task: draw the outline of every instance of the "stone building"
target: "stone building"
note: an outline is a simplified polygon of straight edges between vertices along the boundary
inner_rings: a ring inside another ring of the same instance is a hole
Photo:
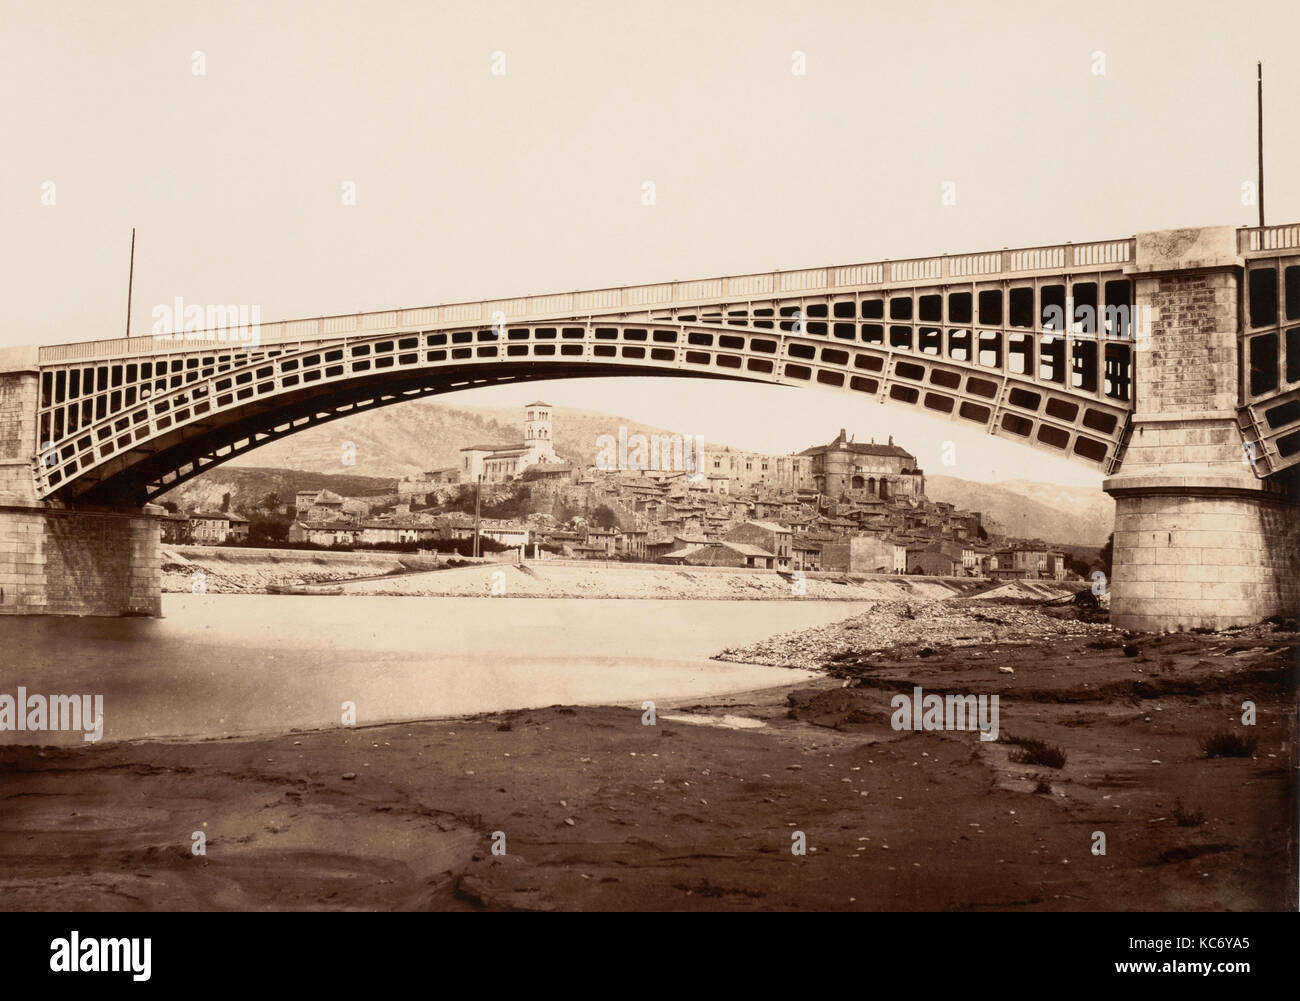
[[[917,574],[951,576],[957,574],[963,564],[964,556],[962,545],[944,540],[936,540],[925,543],[920,543],[907,546],[907,574]]]
[[[297,518],[306,521],[322,521],[338,519],[344,514],[345,501],[343,497],[327,489],[312,491],[298,491],[295,496],[295,509]]]
[[[717,493],[725,490],[716,484],[718,480],[729,481],[726,490],[764,488],[783,492],[810,485],[810,461],[800,456],[784,456],[738,451],[726,448],[704,448],[699,449],[699,470],[706,478],[710,491]]]
[[[190,517],[182,512],[169,513],[162,516],[160,520],[161,534],[161,542],[166,543],[185,544],[192,541],[192,530]]]
[[[426,495],[442,487],[457,484],[460,480],[460,469],[453,466],[424,472],[401,478],[398,482],[396,489],[400,500],[409,501],[413,499],[422,501]]]
[[[191,539],[197,545],[220,545],[230,537],[232,529],[232,516],[225,513],[196,510],[189,517]]]
[[[790,528],[773,522],[761,521],[748,521],[736,527],[726,534],[723,541],[747,544],[774,556],[774,569],[783,570],[791,570],[792,550],[792,533]]]
[[[692,548],[682,556],[683,562],[687,565],[763,569],[775,569],[776,557],[773,553],[759,546],[739,542],[721,541],[708,543]]]
[[[891,435],[887,444],[858,443],[846,437],[845,429],[841,429],[838,437],[827,445],[811,447],[798,454],[807,461],[811,484],[817,491],[834,499],[858,493],[865,497],[924,497],[924,474],[917,466],[915,456],[895,444]]]
[[[821,568],[830,571],[857,573],[893,573],[895,568],[895,544],[880,537],[873,535],[855,535],[821,543]]]
[[[461,464],[459,472],[462,481],[473,483],[481,475],[486,483],[503,483],[515,479],[531,466],[544,463],[563,463],[562,459],[555,451],[552,438],[552,408],[550,404],[537,401],[525,407],[524,441],[517,444],[496,445],[488,444],[473,445],[461,449]]]

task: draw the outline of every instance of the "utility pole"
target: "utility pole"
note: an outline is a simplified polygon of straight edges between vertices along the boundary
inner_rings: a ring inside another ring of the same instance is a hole
[[[1258,208],[1258,221],[1261,228],[1265,227],[1263,144],[1262,76],[1262,61],[1258,61],[1257,66],[1257,127],[1258,149],[1258,180],[1257,184]]]
[[[477,476],[476,487],[475,522],[473,554],[476,559],[480,556],[480,522],[482,473]]]
[[[133,286],[133,271],[135,239],[135,229],[133,226],[132,231],[128,293],[127,315],[126,322],[126,337],[130,338],[131,316],[131,309]]]

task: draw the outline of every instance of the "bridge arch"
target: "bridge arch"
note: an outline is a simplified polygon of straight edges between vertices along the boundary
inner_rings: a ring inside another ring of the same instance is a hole
[[[0,522],[19,543],[0,555],[0,575],[17,582],[18,600],[0,610],[159,612],[158,527],[139,504],[230,457],[309,426],[420,396],[517,381],[611,375],[722,378],[844,392],[862,400],[916,408],[1094,466],[1107,474],[1102,487],[1117,500],[1112,621],[1125,628],[1221,627],[1295,610],[1300,560],[1294,509],[1300,454],[1300,224],[1237,230],[1230,227],[1172,230],[1119,240],[752,274],[263,324],[256,345],[236,348],[205,331],[194,344],[143,337],[0,351]],[[85,580],[49,570],[63,556],[99,560]],[[913,471],[898,481],[877,480],[878,496],[908,491]],[[1227,517],[1235,545],[1217,544]],[[104,585],[125,567],[130,579]],[[68,593],[68,578],[89,586]],[[1080,329],[1080,310],[1094,329]]]
[[[1107,470],[1117,465],[1130,404],[1106,397],[1094,382],[1086,392],[1064,387],[1039,371],[1010,372],[1002,354],[983,363],[959,353],[924,354],[920,337],[905,340],[897,323],[895,344],[876,343],[870,324],[851,324],[855,339],[832,337],[789,320],[790,331],[757,327],[748,315],[740,325],[641,319],[551,321],[514,326],[357,335],[241,347],[201,346],[42,368],[39,439],[43,446],[33,465],[39,497],[104,504],[140,503],[158,496],[183,481],[270,440],[365,410],[419,397],[511,382],[614,375],[713,378],[837,390],[874,402],[909,406]]]

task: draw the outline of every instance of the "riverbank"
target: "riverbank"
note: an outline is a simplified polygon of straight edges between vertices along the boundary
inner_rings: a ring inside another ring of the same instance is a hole
[[[1295,634],[1268,627],[1225,635],[1132,636],[1108,630],[1046,635],[982,637],[970,645],[934,640],[935,621],[901,614],[914,628],[884,648],[852,639],[841,625],[811,629],[830,655],[824,677],[767,691],[657,705],[655,725],[645,725],[643,705],[538,708],[457,719],[191,742],[143,741],[66,748],[0,747],[5,807],[0,823],[0,886],[11,909],[103,909],[1230,910],[1295,909]],[[890,698],[913,687],[1000,695],[1000,740],[983,743],[974,732],[894,730]],[[1258,738],[1249,757],[1207,758],[1200,742],[1220,730]],[[1032,738],[1062,752],[1060,767],[1015,761]],[[1238,725],[1247,699],[1258,714],[1253,729]],[[206,855],[193,854],[194,833],[203,833]],[[790,853],[802,834],[808,854]],[[977,612],[994,618],[1019,608]],[[1024,623],[989,622],[994,631]]]
[[[631,563],[570,561],[486,562],[440,569],[433,557],[378,553],[344,553],[189,546],[164,548],[163,589],[166,593],[193,593],[200,584],[204,592],[252,594],[296,584],[328,584],[342,586],[344,594],[410,596],[497,596],[551,598],[576,597],[640,599],[871,601],[888,600],[936,601],[976,593],[995,585],[983,579],[809,573],[798,579],[773,571]],[[1035,580],[1021,585],[1022,597],[1041,600],[1068,595],[1080,586]]]
[[[435,557],[383,552],[344,552],[182,545],[162,545],[162,593],[265,594],[268,588],[297,584],[320,584],[437,569],[441,564]]]

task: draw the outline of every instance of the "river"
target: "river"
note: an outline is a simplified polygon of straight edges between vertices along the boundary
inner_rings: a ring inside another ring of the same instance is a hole
[[[31,695],[103,695],[103,741],[158,737],[215,737],[339,726],[347,703],[354,703],[357,725],[563,704],[622,704],[700,697],[775,686],[809,676],[801,671],[709,661],[721,649],[850,617],[867,607],[858,603],[541,598],[217,595],[166,594],[163,618],[0,617],[0,695],[17,696],[20,685]],[[0,743],[82,743],[81,733],[0,730]]]

